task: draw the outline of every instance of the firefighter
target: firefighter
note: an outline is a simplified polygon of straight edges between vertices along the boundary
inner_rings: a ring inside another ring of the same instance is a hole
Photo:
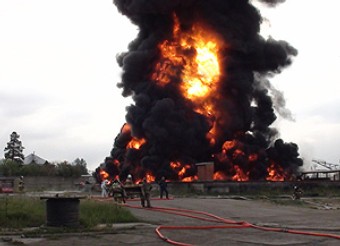
[[[128,174],[126,180],[125,181],[125,185],[132,185],[133,184],[132,175],[130,174]]]
[[[19,192],[23,192],[24,190],[24,177],[22,176],[20,176],[18,186]]]
[[[298,185],[295,185],[294,187],[293,196],[293,200],[299,200],[302,196],[303,191],[302,190]]]
[[[125,202],[125,192],[123,186],[123,185],[117,177],[113,182],[110,188],[110,193],[111,191],[114,201],[116,201],[121,200],[124,204]]]
[[[160,196],[161,200],[163,197],[164,192],[167,200],[168,199],[169,199],[167,187],[167,183],[165,178],[163,175],[162,177],[158,184],[159,184],[160,192]]]
[[[101,186],[101,191],[102,189],[101,196],[104,197],[108,197],[107,184],[108,186],[109,181],[106,179],[102,181]]]
[[[134,184],[132,177],[132,175],[130,174],[128,174],[126,179],[124,183],[125,188],[126,187],[133,186]],[[131,199],[134,198],[134,195],[133,195],[129,194],[131,195],[126,196]]]
[[[151,208],[150,196],[151,188],[152,190],[152,185],[149,183],[148,183],[146,178],[144,177],[141,184],[141,203],[142,207],[145,207],[145,201],[148,208]]]

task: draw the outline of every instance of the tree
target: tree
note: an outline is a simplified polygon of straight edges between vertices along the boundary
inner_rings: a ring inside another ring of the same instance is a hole
[[[16,176],[21,175],[20,171],[22,165],[16,161],[14,161],[10,159],[5,159],[0,161],[0,174],[4,176]]]
[[[71,164],[66,161],[59,163],[56,164],[56,174],[57,176],[68,177],[80,177],[81,175],[88,174],[88,171],[86,167],[86,161],[82,159],[81,160],[78,158]]]
[[[87,165],[86,161],[82,158],[78,158],[74,160],[72,164],[73,165],[81,165],[85,167],[87,166]]]
[[[74,171],[79,174],[81,175],[85,175],[89,173],[87,167],[87,162],[82,158],[78,158],[74,160],[72,164],[74,168]]]
[[[22,145],[21,141],[19,139],[20,135],[18,134],[14,131],[10,136],[10,140],[7,144],[7,148],[6,146],[4,150],[5,152],[5,158],[14,161],[21,163],[23,163],[24,157],[23,153],[22,153],[24,148]]]

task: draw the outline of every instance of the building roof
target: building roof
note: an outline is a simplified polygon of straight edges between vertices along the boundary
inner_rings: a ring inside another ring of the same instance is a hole
[[[30,164],[35,163],[41,165],[48,163],[48,161],[40,157],[33,152],[33,153],[25,157],[24,162],[22,163],[26,164]]]

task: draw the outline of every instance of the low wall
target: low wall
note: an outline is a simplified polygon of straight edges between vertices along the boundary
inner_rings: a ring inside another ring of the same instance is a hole
[[[181,194],[190,193],[218,195],[259,195],[272,194],[291,195],[293,191],[294,186],[297,185],[303,190],[305,195],[322,195],[333,194],[335,193],[340,194],[340,182],[336,181],[314,181],[292,182],[237,182],[215,181],[208,181],[204,182],[191,182],[187,183],[177,182],[172,182],[168,184],[168,188],[170,193],[174,193]]]
[[[340,181],[312,181],[290,182],[238,182],[216,181],[198,181],[194,182],[168,182],[168,191],[173,194],[183,195],[191,193],[198,194],[224,195],[222,194],[231,195],[254,194],[254,195],[270,193],[285,194],[291,194],[295,185],[299,185],[303,189],[305,194],[316,195],[322,190],[322,192],[327,193],[327,191],[332,192],[337,192],[340,194]],[[79,184],[84,181],[82,177],[76,178],[50,177],[24,177],[25,186],[24,190],[28,192],[35,191],[77,191],[84,190],[84,187]],[[154,183],[152,192],[156,194],[159,190],[158,184]],[[100,188],[99,184],[95,184],[94,190],[100,192]],[[14,182],[14,190],[17,191],[17,182]]]

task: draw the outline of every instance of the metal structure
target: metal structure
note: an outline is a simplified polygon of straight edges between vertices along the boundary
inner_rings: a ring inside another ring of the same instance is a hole
[[[323,160],[312,159],[312,163],[313,162],[317,164],[330,170],[340,170],[340,164],[335,164],[329,163]]]

